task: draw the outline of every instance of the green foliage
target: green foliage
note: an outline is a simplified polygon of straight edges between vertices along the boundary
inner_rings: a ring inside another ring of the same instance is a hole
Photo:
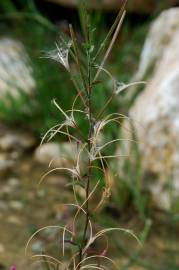
[[[0,102],[0,117],[5,121],[16,124],[25,125],[28,123],[32,130],[38,134],[42,133],[62,119],[62,116],[57,113],[57,111],[51,103],[52,99],[56,98],[63,108],[63,109],[67,109],[70,103],[71,105],[75,95],[75,93],[72,84],[63,68],[56,65],[43,59],[44,53],[50,49],[54,45],[54,40],[58,40],[58,32],[53,32],[38,23],[31,20],[25,21],[17,21],[14,26],[14,21],[9,21],[10,25],[5,26],[2,30],[6,36],[10,36],[16,39],[20,39],[25,46],[30,57],[32,66],[34,71],[34,75],[36,82],[35,96],[30,98],[21,92],[20,98],[16,99],[9,96],[8,106],[2,99]],[[100,85],[99,83],[96,87],[95,94],[93,98],[93,106],[96,108],[103,103],[111,88],[106,84]],[[61,96],[62,89],[66,89],[63,93]],[[11,29],[13,24],[13,32]],[[28,36],[24,34],[28,32]],[[110,111],[112,111],[111,107]]]
[[[17,9],[14,3],[12,2],[14,1],[8,0],[4,1],[1,1],[0,6],[0,11],[2,12],[6,12],[4,13],[9,12],[13,12],[17,11]]]
[[[16,100],[10,97],[9,102],[12,106],[6,106],[2,99],[0,102],[0,118],[11,123],[18,123],[21,125],[28,123],[34,132],[41,134],[51,126],[63,118],[57,114],[57,112],[51,104],[51,99],[56,98],[65,110],[72,102],[75,94],[71,83],[63,69],[49,62],[42,58],[44,51],[48,51],[53,45],[55,40],[59,40],[58,28],[55,25],[51,28],[51,23],[43,17],[40,14],[32,0],[26,2],[18,0],[18,4],[23,10],[19,11],[16,17],[7,17],[6,23],[1,30],[6,36],[10,36],[21,40],[25,46],[30,56],[37,85],[35,92],[35,98],[29,98],[22,94],[20,99]],[[112,56],[109,68],[116,76],[121,81],[128,82],[130,78],[139,57],[139,49],[142,45],[142,41],[144,38],[146,27],[139,27],[132,33],[130,21],[124,27],[122,44],[115,47],[115,62]],[[100,13],[91,12],[91,37],[94,42],[96,47],[99,45],[105,34],[105,17]],[[94,109],[103,104],[110,91],[110,86],[106,83],[96,85],[95,95],[93,97],[93,105]],[[13,9],[14,12],[16,8],[12,1],[9,0],[0,4],[0,9],[4,10],[4,15],[8,15]],[[108,113],[118,109],[121,106],[120,111],[128,107],[127,104],[123,104],[121,100],[116,100],[111,107],[108,108]],[[132,41],[129,45],[121,46],[128,38],[132,34]],[[82,6],[79,11],[79,13],[82,29],[84,29],[82,18]],[[109,132],[109,136],[113,137],[115,132],[112,128]],[[25,19],[24,14],[32,15]],[[131,58],[129,64],[126,62],[129,57]],[[129,70],[120,69],[127,66]],[[62,87],[66,90],[61,94]],[[40,18],[44,20],[35,20]]]

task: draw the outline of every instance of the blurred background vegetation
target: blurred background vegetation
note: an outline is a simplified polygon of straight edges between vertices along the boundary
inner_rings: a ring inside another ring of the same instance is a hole
[[[38,136],[62,119],[57,118],[54,106],[50,104],[53,98],[61,99],[63,98],[62,102],[65,109],[69,108],[69,99],[74,100],[74,94],[73,87],[68,78],[68,76],[62,68],[55,64],[43,58],[44,53],[54,48],[55,42],[59,40],[60,33],[65,31],[68,27],[68,23],[73,23],[81,35],[78,12],[72,9],[67,10],[61,7],[41,1],[14,1],[8,0],[1,2],[0,6],[1,16],[0,15],[1,22],[0,27],[1,35],[8,36],[22,41],[30,56],[37,85],[35,92],[35,102],[26,96],[22,95],[20,99],[16,100],[11,98],[12,106],[7,106],[2,102],[0,102],[0,118],[11,123],[17,123],[23,125],[28,122],[30,127]],[[140,54],[151,18],[150,16],[135,15],[127,16],[123,27],[122,32],[111,56],[109,64],[109,69],[116,78],[118,80],[126,83],[129,82],[137,68]],[[95,26],[97,30],[96,34],[98,45],[105,35],[107,30],[113,21],[116,13],[104,13],[95,11],[91,13],[92,22]],[[103,89],[96,91],[98,94],[94,100],[94,107],[99,106],[99,102],[103,102],[104,98],[108,93],[108,86],[102,85]],[[121,100],[121,112],[127,112],[128,104],[123,104]],[[24,101],[27,107],[26,113],[22,110]],[[63,87],[63,96],[61,94]],[[119,109],[119,104],[116,105]],[[112,113],[115,110],[111,109]]]

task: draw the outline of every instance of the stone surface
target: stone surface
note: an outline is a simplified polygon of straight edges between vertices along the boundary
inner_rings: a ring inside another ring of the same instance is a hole
[[[32,148],[36,145],[36,140],[34,136],[28,132],[26,132],[22,130],[18,130],[11,127],[11,128],[2,123],[0,123],[0,174],[1,178],[3,178],[10,173],[12,169],[16,166],[16,163],[23,154],[24,153]]]
[[[175,4],[178,3],[178,0],[161,0],[163,1],[149,0],[144,1],[142,0],[129,0],[127,10],[132,11],[130,12],[144,13],[148,13],[165,8],[170,7]],[[100,0],[102,1],[97,0],[93,0],[88,2],[89,6],[96,9],[96,8],[101,9],[101,8],[105,10],[119,10],[121,6],[123,1],[121,0]],[[76,0],[47,0],[45,1],[52,2],[68,7],[76,7],[80,1]]]
[[[13,178],[9,178],[7,181],[7,184],[11,187],[13,188],[11,189],[16,189],[20,187],[21,185],[21,183],[19,179],[15,178],[11,177]]]
[[[9,150],[21,148],[22,149],[28,149],[32,147],[33,147],[36,142],[34,138],[34,137],[29,134],[25,133],[18,131],[20,132],[14,131],[12,130],[10,134],[6,134],[6,136],[4,136],[0,137],[0,148],[4,151],[9,151]]]
[[[144,47],[137,77],[141,79],[147,71],[153,64],[153,71],[149,77],[148,84],[142,93],[138,96],[129,112],[130,116],[133,120],[133,123],[139,143],[139,147],[143,169],[147,173],[152,176],[153,181],[150,186],[154,199],[158,206],[164,208],[169,208],[170,204],[171,194],[179,196],[179,8],[175,8],[164,12],[156,19],[151,28]]]
[[[21,183],[19,179],[13,178],[9,178],[9,179],[5,181],[5,183],[1,188],[1,195],[13,195],[16,191],[20,189],[21,185]]]
[[[0,156],[0,173],[4,172],[2,173],[6,172],[13,167],[14,163],[14,161],[10,159],[9,159],[8,155],[7,155],[3,153],[1,153]]]
[[[21,220],[16,216],[12,215],[11,215],[7,217],[7,222],[8,222],[14,225],[20,225],[18,226],[23,225]]]
[[[36,144],[36,138],[29,132],[15,128],[10,127],[2,123],[0,123],[0,173],[1,177],[11,172],[10,171],[16,166],[16,163],[23,154],[27,151],[31,150]]]
[[[9,207],[14,210],[21,210],[23,207],[23,203],[19,201],[15,200],[13,200],[9,202]]]
[[[28,56],[23,45],[18,41],[5,37],[0,39],[0,95],[1,99],[6,97],[8,95],[10,95],[16,98],[18,97],[21,91],[27,94],[32,94],[33,90],[35,87],[35,82],[32,75],[32,69],[29,63]],[[6,102],[8,103],[8,99],[6,98]]]
[[[67,142],[59,144],[58,143],[50,142],[51,143],[46,143],[41,146],[38,147],[35,152],[35,160],[42,164],[47,165],[51,164],[52,167],[67,167],[74,166],[76,159],[77,150],[75,145],[71,144]]]
[[[36,138],[29,132],[15,128],[9,127],[8,126],[1,123],[0,124],[0,150],[4,152],[11,152],[12,156],[12,157],[16,158],[15,152],[13,151],[17,151],[19,150],[24,151],[29,149],[33,147],[36,143]],[[18,159],[18,154],[17,157]]]
[[[178,20],[179,12],[179,8],[173,8],[166,11],[162,12],[160,16],[153,22],[151,26],[144,45],[141,55],[140,63],[139,66],[138,71],[135,76],[135,80],[140,80],[144,78],[144,76],[150,75],[151,77],[151,71],[154,71],[156,66],[161,62],[161,59],[165,53],[169,45],[174,38],[177,34],[179,26],[179,18]]]

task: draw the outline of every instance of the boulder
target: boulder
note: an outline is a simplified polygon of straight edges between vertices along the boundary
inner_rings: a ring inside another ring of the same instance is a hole
[[[8,174],[17,166],[16,163],[23,154],[34,148],[34,147],[37,143],[37,141],[33,134],[22,129],[19,129],[8,126],[4,123],[0,123],[0,176],[3,177],[7,174]],[[15,181],[14,184],[15,186]]]
[[[15,162],[11,159],[9,157],[7,154],[1,153],[0,156],[0,174],[2,174],[2,172],[6,172],[13,167],[14,163]]]
[[[132,12],[141,13],[148,13],[153,12],[157,10],[162,10],[160,9],[170,7],[175,4],[178,3],[178,0],[162,0],[162,4],[161,1],[151,0],[145,0],[147,1],[139,0],[129,0],[128,3],[127,9]],[[107,10],[108,11],[115,10],[119,10],[122,4],[123,0],[100,0],[102,1],[96,0],[92,0],[87,3],[88,4],[90,8]],[[44,0],[49,2],[53,2],[66,7],[75,7],[79,4],[79,0]]]
[[[178,35],[179,23],[179,18],[178,20],[179,12],[179,8],[173,8],[166,11],[162,12],[158,18],[153,22],[149,30],[149,32],[146,38],[143,49],[141,55],[139,66],[138,70],[134,77],[136,80],[140,80],[144,78],[145,77],[151,77],[151,72],[155,71],[156,66],[160,63],[163,56],[171,43],[172,40],[173,42],[174,37]]]
[[[77,155],[77,147],[73,144],[67,143],[69,142],[60,143],[60,144],[53,142],[48,142],[50,143],[45,143],[37,148],[34,155],[35,160],[42,164],[47,165],[47,167],[50,163],[52,167],[74,167],[76,163]]]
[[[19,129],[11,127],[10,127],[2,123],[0,123],[0,151],[5,153],[10,152],[12,153],[14,151],[23,152],[34,147],[35,146],[37,142],[35,137],[34,137],[32,133]]]
[[[35,87],[35,81],[32,74],[32,67],[30,66],[28,56],[22,43],[18,41],[14,40],[10,38],[5,37],[0,39],[0,96],[1,100],[4,99],[8,102],[7,95],[9,95],[15,98],[18,98],[21,92],[28,94],[32,94],[33,90]]]
[[[154,200],[159,207],[169,209],[171,201],[171,194],[174,196],[173,199],[179,196],[179,8],[175,8],[166,11],[161,14],[152,25],[146,40],[142,54],[138,72],[136,77],[142,79],[148,70],[152,67],[152,71],[148,77],[148,84],[141,94],[139,94],[129,112],[130,117],[133,119],[133,125],[137,136],[143,171],[148,176],[144,185],[149,187],[153,195]],[[125,132],[125,137],[129,137],[130,132]],[[129,126],[125,130],[129,130]]]
[[[36,142],[35,138],[31,135],[27,133],[23,133],[15,131],[14,132],[12,131],[13,133],[5,135],[7,136],[1,137],[0,138],[0,149],[2,149],[4,151],[18,150],[18,149],[25,150],[32,148],[36,143]]]

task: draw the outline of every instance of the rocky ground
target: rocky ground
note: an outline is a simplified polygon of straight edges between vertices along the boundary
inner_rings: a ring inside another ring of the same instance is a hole
[[[38,182],[40,178],[45,171],[45,167],[43,168],[36,164],[31,158],[23,157],[22,160],[17,162],[12,172],[6,172],[7,176],[0,180],[0,187],[1,191],[0,196],[0,229],[1,233],[0,246],[0,261],[2,265],[10,265],[16,263],[19,269],[23,269],[24,264],[26,260],[24,253],[24,247],[30,235],[39,228],[50,224],[59,223],[63,214],[63,208],[60,203],[64,200],[68,201],[69,193],[64,189],[64,177],[54,176],[48,179],[52,184],[45,184],[38,188]],[[41,242],[36,242],[37,249]],[[63,193],[61,191],[63,187]]]
[[[46,165],[41,165],[34,160],[34,155],[31,154],[22,155],[21,158],[16,160],[14,167],[5,172],[0,181],[0,229],[1,233],[0,244],[0,257],[1,269],[12,264],[16,264],[18,270],[31,269],[31,264],[31,263],[25,255],[25,246],[30,236],[38,229],[47,225],[62,224],[72,215],[62,204],[64,202],[68,203],[72,202],[72,194],[70,190],[66,185],[68,180],[65,176],[59,175],[50,175],[41,186],[38,186],[39,179],[47,170]],[[110,248],[114,249],[111,254],[116,258],[116,262],[122,267],[128,264],[128,268],[119,268],[124,269],[138,270],[141,269],[177,269],[175,268],[148,268],[148,264],[158,265],[162,265],[168,263],[173,263],[169,253],[172,253],[175,260],[175,255],[178,250],[178,241],[175,235],[179,233],[171,228],[162,223],[160,216],[157,217],[160,222],[153,223],[150,235],[142,249],[142,257],[139,257],[135,263],[135,256],[138,257],[139,247],[136,242],[132,241],[126,236],[118,239],[117,250],[113,240]],[[55,240],[52,233],[52,236],[39,237],[35,239],[30,248],[30,252],[38,253],[41,249],[42,245],[50,245]],[[133,214],[130,219],[121,221],[117,216],[119,226],[132,229],[140,234],[141,222]],[[40,269],[33,265],[32,269]]]

